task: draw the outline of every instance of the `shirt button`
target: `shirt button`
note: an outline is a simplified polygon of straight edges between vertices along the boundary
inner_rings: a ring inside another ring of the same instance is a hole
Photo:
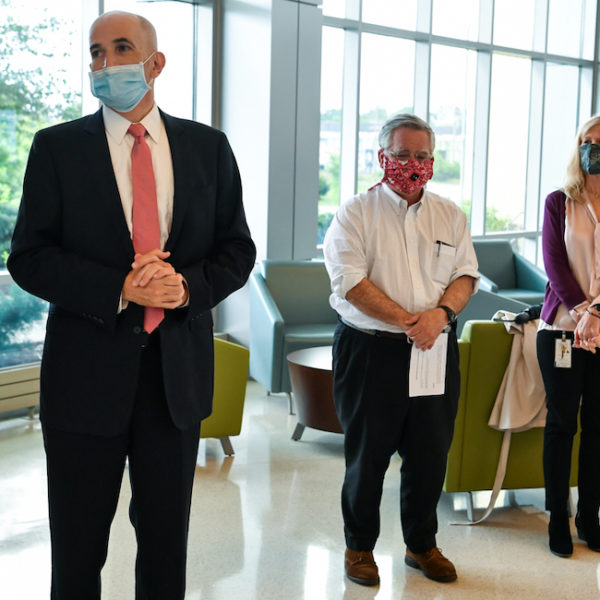
[[[136,335],[141,333],[142,331],[142,327],[138,326],[134,326],[133,331]]]

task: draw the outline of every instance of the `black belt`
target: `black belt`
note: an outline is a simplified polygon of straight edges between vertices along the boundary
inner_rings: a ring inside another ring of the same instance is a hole
[[[350,328],[354,329],[360,332],[377,337],[394,339],[412,343],[409,339],[405,333],[398,333],[381,330],[369,329],[365,329],[358,327],[339,316],[340,321],[346,326]]]

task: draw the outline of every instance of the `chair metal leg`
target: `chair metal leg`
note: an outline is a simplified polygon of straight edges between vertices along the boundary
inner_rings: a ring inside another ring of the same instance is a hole
[[[291,415],[295,415],[295,413],[293,407],[293,396],[291,392],[288,392],[289,402],[289,414]]]
[[[32,420],[34,419],[34,413],[35,407],[30,407],[28,408],[29,414],[29,419]]]
[[[292,440],[296,441],[300,440],[305,428],[304,424],[298,423],[297,424],[294,431],[292,435]]]
[[[226,437],[220,437],[219,439],[221,443],[224,453],[228,456],[233,456],[234,454],[234,450],[230,440],[228,436],[224,436]]]
[[[467,517],[468,521],[473,522],[474,520],[474,512],[473,499],[472,492],[469,491],[464,493],[466,493],[466,501],[467,507],[466,505]]]

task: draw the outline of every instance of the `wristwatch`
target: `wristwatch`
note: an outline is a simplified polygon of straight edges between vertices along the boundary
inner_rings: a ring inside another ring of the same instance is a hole
[[[448,320],[448,325],[452,326],[453,325],[455,324],[457,320],[457,316],[455,312],[449,307],[445,305],[439,305],[435,308],[440,308],[444,310],[446,312]]]

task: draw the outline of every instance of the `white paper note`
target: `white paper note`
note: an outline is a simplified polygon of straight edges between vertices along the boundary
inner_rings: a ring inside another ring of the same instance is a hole
[[[411,354],[409,376],[409,397],[441,395],[445,393],[445,381],[447,354],[448,333],[441,333],[438,337],[433,347],[429,350],[420,350],[413,344]]]

